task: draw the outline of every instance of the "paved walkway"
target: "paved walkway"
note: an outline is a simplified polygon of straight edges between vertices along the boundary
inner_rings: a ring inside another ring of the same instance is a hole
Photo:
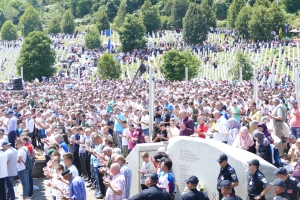
[[[38,188],[39,186],[39,190],[34,191],[32,200],[53,200],[53,199],[50,192],[50,188],[46,186],[47,181],[49,181],[49,179],[45,178],[34,178],[34,186],[35,184]],[[16,184],[15,190],[16,192],[16,198],[17,196],[19,200],[20,198],[21,200],[22,188],[18,180],[17,180],[15,184]],[[95,191],[96,190],[90,190],[88,187],[86,190],[87,194],[87,198],[88,200],[92,200],[97,199],[94,197]]]

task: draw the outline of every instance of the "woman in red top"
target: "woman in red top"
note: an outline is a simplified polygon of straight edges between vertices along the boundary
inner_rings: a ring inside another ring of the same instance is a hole
[[[195,133],[197,133],[198,134],[200,138],[204,138],[204,139],[206,138],[206,134],[208,130],[208,126],[205,124],[202,116],[200,116],[197,118],[198,124],[198,125],[195,131]]]

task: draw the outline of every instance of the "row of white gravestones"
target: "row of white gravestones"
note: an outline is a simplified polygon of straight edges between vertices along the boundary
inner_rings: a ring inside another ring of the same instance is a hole
[[[17,77],[17,72],[16,63],[20,53],[21,48],[20,46],[14,47],[15,46],[8,47],[6,42],[2,42],[1,44],[0,63],[1,67],[0,76],[0,81],[8,81],[10,78]]]

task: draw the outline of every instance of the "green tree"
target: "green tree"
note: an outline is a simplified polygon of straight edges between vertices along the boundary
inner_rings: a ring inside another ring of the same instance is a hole
[[[231,3],[229,8],[227,17],[228,23],[231,28],[235,28],[235,22],[240,11],[244,5],[244,1],[242,0],[233,0],[232,5]]]
[[[96,28],[92,27],[88,32],[85,38],[85,46],[90,49],[100,48],[101,44],[99,31]]]
[[[31,32],[37,30],[42,30],[42,22],[40,18],[39,14],[37,10],[31,6],[29,6],[25,11],[25,13],[21,16],[20,21],[20,27],[24,27],[23,33],[24,31],[24,36],[26,36]]]
[[[180,81],[184,80],[185,76],[185,67],[188,67],[188,79],[191,79],[198,75],[197,74],[199,70],[200,61],[193,55],[189,52],[188,51],[184,51],[180,52],[174,49],[164,53],[162,58],[163,62],[161,66],[160,65],[160,70],[166,80],[175,81]]]
[[[156,7],[152,5],[150,0],[145,0],[145,1],[142,7],[141,6],[142,16],[143,23],[146,28],[146,31],[152,33],[150,32],[157,30],[155,29],[160,28],[161,23],[161,19],[160,18],[159,13]]]
[[[183,26],[182,20],[184,17],[189,6],[189,1],[187,0],[174,0],[171,10],[170,21],[170,25],[174,28],[182,28]]]
[[[244,55],[243,52],[239,51],[238,51],[236,55],[236,58],[235,63],[229,70],[228,75],[232,77],[233,80],[239,80],[240,74],[240,67],[242,67],[242,79],[248,81],[252,79],[253,75],[253,69],[250,62],[250,59],[247,58],[247,55]]]
[[[23,67],[23,76],[25,81],[31,81],[37,78],[42,81],[42,76],[50,77],[54,74],[56,70],[53,66],[55,59],[55,54],[54,50],[52,50],[50,46],[52,42],[50,38],[44,33],[40,31],[34,31],[29,33],[24,42],[22,46],[21,52],[16,64],[19,75],[22,67]]]
[[[15,26],[12,22],[13,21],[7,20],[3,25],[1,29],[1,38],[2,40],[6,40],[10,41],[18,39],[17,38],[17,30]]]
[[[3,10],[0,9],[0,29],[6,20]]]
[[[105,12],[106,11],[100,10],[99,10],[96,15],[95,20],[96,25],[99,32],[110,29],[110,25],[108,17]]]
[[[119,7],[121,2],[120,0],[109,0],[106,5],[106,13],[109,19],[109,22],[113,22],[113,19],[116,17],[118,10]]]
[[[194,45],[198,44],[202,44],[203,41],[206,40],[208,31],[208,26],[207,26],[205,17],[202,10],[199,5],[194,3],[190,3],[190,5],[183,20],[183,40],[187,43],[194,44]]]
[[[114,20],[114,28],[117,30],[123,25],[125,17],[126,17],[126,0],[122,0],[120,4],[120,6],[118,10],[118,12]]]
[[[228,7],[229,7],[225,0],[215,0],[213,3],[212,7],[214,12],[215,12],[216,18],[219,20],[223,20],[227,18]]]
[[[56,34],[61,33],[61,18],[59,16],[55,16],[53,17],[52,17],[48,25],[48,33],[51,33]]]
[[[295,13],[293,12],[297,12],[300,8],[300,5],[299,0],[284,0],[282,1],[285,6],[287,11],[290,12]]]
[[[266,8],[269,8],[270,6],[270,1],[268,0],[256,0],[253,6],[253,7],[262,6]]]
[[[267,40],[270,38],[271,28],[271,24],[270,19],[268,16],[268,9],[262,6],[257,6],[255,7],[254,7],[251,20],[249,21],[249,25],[250,35],[252,39],[257,40]]]
[[[271,29],[276,30],[277,30],[284,25],[286,17],[284,12],[280,7],[280,6],[275,3],[277,2],[273,2],[271,6],[268,11],[268,16],[270,19],[271,25]]]
[[[283,39],[284,35],[281,27],[279,30],[279,39]]]
[[[62,21],[61,28],[64,33],[69,33],[69,34],[73,33],[75,29],[75,25],[74,18],[70,11],[68,10],[64,13]]]
[[[244,7],[243,7],[241,11],[240,11],[238,15],[235,23],[236,23],[235,27],[241,34],[245,35],[246,38],[249,38],[250,34],[249,33],[249,21],[251,20],[252,12],[252,7],[250,6],[246,6]]]
[[[210,27],[216,27],[216,16],[214,12],[210,6],[208,0],[203,0],[201,4],[202,11],[205,17],[207,26]]]
[[[131,51],[135,49],[144,48],[146,45],[146,41],[144,36],[146,29],[141,20],[138,16],[127,14],[124,22],[123,25],[118,32],[119,32],[120,38],[122,42],[122,50],[126,52],[127,51]]]
[[[114,59],[112,54],[105,53],[99,60],[98,63],[97,73],[100,78],[105,80],[112,79],[119,79],[122,72],[120,63],[118,62]]]

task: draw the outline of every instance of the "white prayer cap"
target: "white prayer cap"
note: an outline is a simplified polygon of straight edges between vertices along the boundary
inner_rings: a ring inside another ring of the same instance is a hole
[[[166,148],[165,147],[161,147],[156,151],[162,153],[166,153]]]

